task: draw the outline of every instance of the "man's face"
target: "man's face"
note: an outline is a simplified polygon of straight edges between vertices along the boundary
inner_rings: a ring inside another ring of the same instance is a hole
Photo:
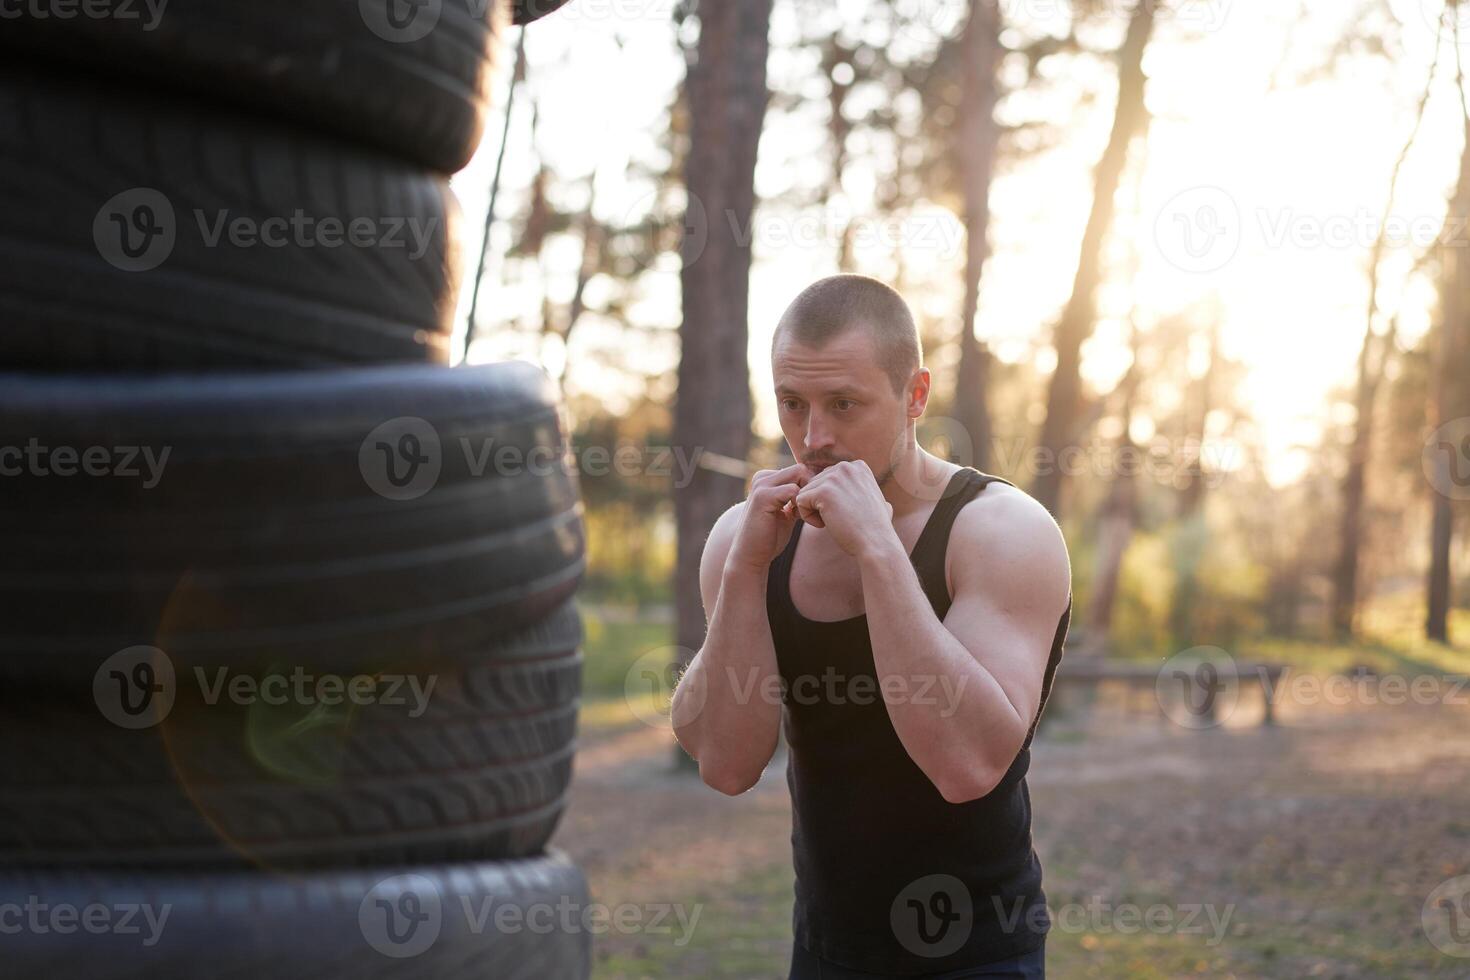
[[[773,352],[773,377],[783,433],[796,459],[817,471],[838,461],[866,461],[881,486],[886,482],[905,452],[910,399],[895,395],[887,375],[879,367],[872,337],[865,329],[849,329],[819,349],[782,337]]]

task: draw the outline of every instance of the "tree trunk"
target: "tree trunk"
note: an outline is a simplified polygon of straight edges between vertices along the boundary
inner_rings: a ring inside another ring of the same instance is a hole
[[[1144,101],[1146,78],[1141,65],[1153,29],[1156,0],[1138,0],[1119,54],[1118,96],[1110,138],[1095,172],[1094,199],[1082,242],[1072,293],[1055,330],[1056,366],[1049,385],[1045,418],[1040,435],[1040,446],[1050,454],[1050,465],[1041,467],[1031,493],[1055,515],[1060,518],[1063,477],[1056,456],[1079,436],[1075,430],[1080,408],[1080,348],[1091,332],[1095,321],[1095,300],[1102,273],[1104,245],[1114,217],[1115,199],[1133,140],[1147,129],[1147,112]]]
[[[695,56],[685,79],[691,132],[684,180],[688,195],[681,279],[683,317],[674,418],[674,443],[692,455],[709,451],[744,460],[750,451],[752,403],[748,367],[748,290],[751,252],[749,230],[754,209],[754,166],[769,94],[766,79],[769,22],[772,0],[745,0],[735,3],[707,0],[699,5],[700,31]],[[744,480],[697,465],[687,485],[674,488],[677,541],[675,584],[677,671],[681,671],[703,643],[707,626],[699,586],[699,565],[705,539],[720,513],[744,497]],[[676,761],[692,769],[692,760],[676,747]]]
[[[1131,468],[1119,465],[1112,474],[1110,486],[1099,517],[1097,553],[1093,588],[1086,615],[1086,633],[1090,650],[1101,656],[1108,648],[1123,559],[1136,526],[1138,505],[1136,475]],[[1133,409],[1141,377],[1141,335],[1135,325],[1131,339],[1132,362],[1120,383],[1122,432],[1119,437],[1117,459],[1121,460],[1138,451],[1131,435]]]
[[[1372,445],[1372,430],[1378,390],[1394,348],[1397,320],[1393,320],[1381,342],[1375,330],[1380,266],[1386,243],[1384,223],[1374,242],[1369,261],[1369,284],[1364,338],[1360,350],[1355,402],[1356,416],[1348,466],[1342,486],[1342,509],[1338,558],[1334,568],[1331,625],[1336,638],[1345,640],[1353,637],[1358,603],[1358,573],[1363,534],[1362,517],[1366,493],[1366,476]],[[1438,66],[1437,48],[1410,133],[1401,149],[1391,173],[1384,215],[1392,214],[1403,166],[1419,135]],[[1375,345],[1381,351],[1376,366],[1372,363]]]
[[[970,464],[983,471],[990,465],[992,433],[988,404],[990,354],[986,345],[975,334],[980,282],[988,253],[989,198],[998,139],[994,115],[997,98],[997,71],[1000,53],[1000,18],[996,0],[973,0],[961,43],[964,71],[958,153],[964,192],[967,241],[965,293],[960,335],[960,351],[953,403],[955,419],[970,437],[972,453]]]
[[[1208,363],[1197,384],[1198,409],[1193,418],[1191,430],[1185,434],[1185,445],[1192,454],[1182,469],[1189,482],[1178,490],[1178,525],[1175,544],[1176,578],[1169,616],[1170,630],[1177,650],[1194,646],[1194,625],[1195,603],[1199,593],[1198,570],[1207,548],[1208,529],[1203,508],[1206,472],[1203,458],[1209,415],[1213,407],[1215,379],[1220,364],[1219,325],[1218,321],[1211,324]]]
[[[1466,263],[1458,234],[1441,248],[1441,320],[1436,355],[1432,425],[1441,427],[1461,415],[1465,406],[1462,375],[1466,358],[1470,353],[1470,302],[1470,263]],[[1453,537],[1453,503],[1444,480],[1450,460],[1443,452],[1432,456],[1444,470],[1432,496],[1431,559],[1427,584],[1426,637],[1431,640],[1449,643],[1448,617],[1452,596],[1451,548]],[[1470,119],[1466,120],[1460,172],[1457,187],[1447,215],[1447,227],[1463,229],[1465,216],[1470,215]]]
[[[1363,536],[1363,512],[1366,495],[1366,477],[1373,435],[1373,416],[1376,409],[1377,395],[1393,342],[1392,335],[1379,337],[1369,325],[1360,352],[1355,402],[1356,416],[1348,464],[1342,485],[1342,510],[1338,559],[1334,568],[1331,625],[1337,639],[1348,640],[1354,635],[1358,596],[1358,568]],[[1375,347],[1381,348],[1375,365],[1373,352]]]
[[[846,141],[852,130],[852,124],[847,120],[844,110],[846,100],[856,81],[841,81],[837,76],[837,65],[846,64],[856,72],[851,50],[843,46],[836,37],[827,40],[822,55],[822,69],[829,83],[828,112],[828,127],[832,153],[832,164],[828,181],[823,189],[822,206],[826,215],[832,215],[831,205],[833,197],[842,194],[842,179],[848,163],[848,152]],[[853,226],[850,215],[840,234],[836,262],[838,273],[854,273]]]

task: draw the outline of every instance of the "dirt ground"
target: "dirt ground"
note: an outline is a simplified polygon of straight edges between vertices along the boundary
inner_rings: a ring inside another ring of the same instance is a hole
[[[1451,955],[1429,942],[1422,916],[1436,886],[1470,872],[1470,705],[1280,705],[1276,727],[1257,727],[1243,710],[1222,728],[1193,732],[1148,712],[1121,712],[1104,701],[1084,726],[1060,714],[1034,745],[1030,782],[1036,844],[1054,925],[1048,940],[1048,972],[1054,977],[1470,977],[1470,956]],[[586,868],[595,901],[614,906],[700,905],[701,917],[681,942],[659,930],[610,929],[594,938],[595,977],[784,977],[790,949],[790,815],[783,753],[778,753],[758,787],[738,798],[727,798],[671,767],[674,744],[668,731],[634,722],[583,733],[569,811],[553,842]],[[1173,925],[1130,931],[1121,907],[1157,908]]]

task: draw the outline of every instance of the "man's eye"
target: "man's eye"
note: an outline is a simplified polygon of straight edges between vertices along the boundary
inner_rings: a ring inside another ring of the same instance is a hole
[[[782,406],[788,410],[792,411],[796,411],[795,402],[790,399],[782,401]]]
[[[854,407],[856,404],[854,401],[845,399],[839,399],[837,403],[838,410],[843,411],[847,411],[850,407]]]

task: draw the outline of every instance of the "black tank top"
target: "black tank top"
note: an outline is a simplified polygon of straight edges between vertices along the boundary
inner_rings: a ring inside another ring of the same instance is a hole
[[[784,551],[769,567],[766,605],[783,686],[783,729],[788,746],[787,780],[793,804],[792,846],[795,871],[794,939],[817,956],[856,970],[907,976],[962,969],[1016,956],[1040,946],[1051,926],[1041,885],[1042,869],[1032,844],[1030,799],[1026,783],[1030,746],[1060,660],[1071,611],[1071,599],[1058,624],[1045,673],[1041,701],[1018,756],[998,786],[984,798],[951,805],[906,752],[892,725],[877,682],[866,615],[828,623],[806,619],[796,611],[789,592],[790,570],[803,524],[799,520]],[[953,474],[910,557],[937,617],[942,620],[951,604],[944,572],[947,543],[958,510],[992,482],[1009,482],[966,466]],[[908,689],[909,695],[949,703],[939,683],[926,693],[917,679]]]

